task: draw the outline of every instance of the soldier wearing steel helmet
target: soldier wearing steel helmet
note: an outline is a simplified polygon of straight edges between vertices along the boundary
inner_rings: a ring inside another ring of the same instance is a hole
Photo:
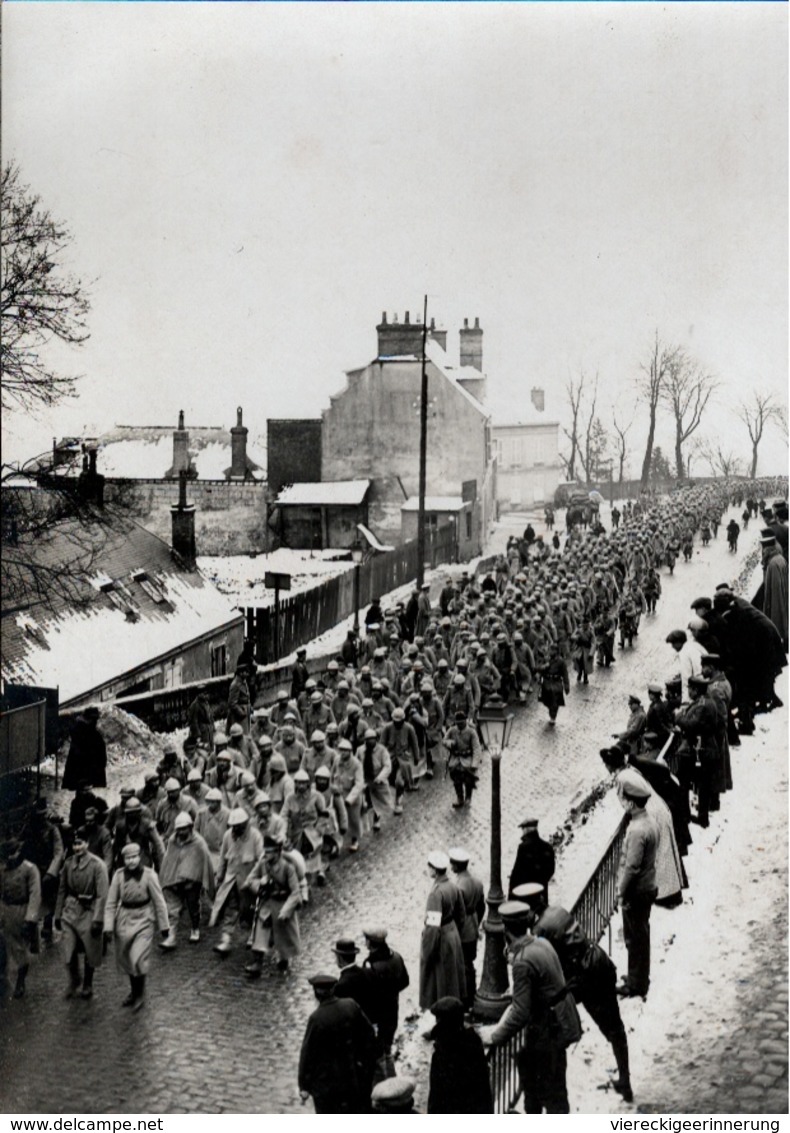
[[[189,939],[192,944],[200,940],[200,912],[201,896],[205,892],[210,901],[214,898],[214,870],[209,849],[203,837],[195,832],[193,818],[186,812],[182,812],[175,819],[173,836],[168,844],[160,873],[160,881],[168,908],[170,930],[167,938],[159,945],[169,952],[177,947],[177,927],[183,908],[187,909],[191,930]]]
[[[251,922],[252,904],[250,892],[244,886],[247,877],[263,852],[263,838],[256,826],[251,823],[246,811],[240,808],[234,808],[228,818],[228,830],[223,838],[216,878],[217,890],[209,922],[209,926],[220,925],[222,929],[221,939],[214,947],[214,951],[223,956],[231,950],[234,931],[237,926],[248,928]]]

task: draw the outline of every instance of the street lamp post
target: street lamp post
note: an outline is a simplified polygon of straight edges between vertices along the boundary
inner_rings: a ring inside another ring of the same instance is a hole
[[[358,638],[359,632],[360,585],[360,573],[364,552],[364,548],[358,537],[350,548],[354,567],[354,583],[353,587],[354,607],[354,621],[353,628],[355,634]]]
[[[474,1015],[489,1021],[498,1020],[509,1003],[507,966],[504,945],[504,931],[499,909],[505,899],[501,877],[501,817],[500,772],[502,754],[509,742],[514,716],[513,712],[508,712],[506,703],[498,696],[492,696],[480,710],[479,719],[485,745],[490,752],[492,763],[490,872],[489,890],[486,898],[487,914],[483,927],[485,942],[482,978],[475,998]]]

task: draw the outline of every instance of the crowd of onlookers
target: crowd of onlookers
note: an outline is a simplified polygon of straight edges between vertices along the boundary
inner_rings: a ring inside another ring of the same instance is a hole
[[[120,924],[126,888],[151,874],[151,923],[159,927],[164,951],[176,948],[178,920],[185,911],[193,944],[199,942],[205,910],[220,933],[214,949],[222,955],[243,939],[252,947],[245,971],[253,979],[270,953],[284,972],[300,948],[299,910],[341,852],[358,853],[386,818],[408,822],[408,797],[445,765],[457,809],[471,805],[485,751],[479,715],[494,703],[543,704],[553,725],[574,680],[586,685],[598,667],[610,667],[635,642],[642,618],[656,613],[662,576],[696,540],[716,539],[727,507],[744,505],[743,524],[759,513],[765,581],[751,603],[723,583],[693,602],[688,624],[666,638],[676,655],[677,676],[630,695],[625,726],[602,753],[622,792],[646,782],[665,837],[659,860],[658,900],[680,900],[690,821],[706,825],[732,782],[730,748],[753,730],[753,715],[779,704],[773,686],[787,649],[787,505],[783,498],[769,507],[761,495],[769,486],[759,482],[742,488],[714,485],[612,509],[612,530],[606,532],[594,507],[560,539],[551,515],[546,515],[548,542],[530,525],[485,572],[448,577],[432,599],[428,582],[388,609],[376,600],[366,612],[364,636],[351,633],[324,671],[310,671],[304,647],[298,651],[289,686],[281,689],[272,704],[259,703],[256,663],[247,647],[236,665],[225,716],[217,722],[206,689],[198,689],[188,712],[188,731],[181,748],[168,741],[161,762],[147,770],[138,789],[125,788],[111,805],[94,789],[106,787],[106,757],[98,709],[89,706],[76,719],[63,784],[74,792],[67,824],[58,824],[42,798],[15,839],[3,846],[4,951],[17,970],[16,995],[24,995],[30,953],[57,928],[67,940],[71,992],[92,994],[92,974],[101,962],[95,942],[119,935],[104,917],[109,901]],[[738,544],[730,521],[726,531],[731,550]],[[128,963],[131,980],[146,974]],[[132,1007],[143,1002],[132,983]]]

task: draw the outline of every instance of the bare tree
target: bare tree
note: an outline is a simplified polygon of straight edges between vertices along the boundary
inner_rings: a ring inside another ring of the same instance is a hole
[[[45,362],[39,351],[53,338],[74,346],[87,340],[86,320],[89,304],[83,285],[63,267],[64,252],[73,240],[68,229],[41,206],[40,199],[20,183],[18,167],[12,163],[4,167],[0,181],[0,211],[2,215],[2,283],[0,295],[0,369],[2,380],[2,407],[30,409],[38,405],[51,405],[74,393],[76,378],[55,373]]]
[[[683,446],[700,426],[704,412],[712,394],[720,383],[681,350],[677,350],[668,365],[661,397],[672,412],[675,434],[675,456],[676,478],[681,481],[684,476]]]
[[[692,447],[692,451],[700,456],[707,462],[713,476],[731,477],[741,474],[742,463],[740,459],[731,448],[725,448],[720,441],[713,441],[708,439],[700,438]],[[690,456],[688,463],[690,467]]]
[[[562,458],[566,466],[566,478],[570,481],[575,480],[576,462],[581,450],[579,419],[585,382],[585,376],[582,371],[577,382],[569,377],[566,387],[566,392],[570,409],[570,430],[563,426],[563,431],[570,442],[570,452],[568,456]]]
[[[649,360],[640,367],[641,373],[636,379],[637,390],[640,398],[647,406],[649,418],[648,434],[642,468],[640,490],[645,491],[650,480],[656,429],[657,411],[665,389],[670,367],[674,365],[677,358],[682,352],[679,347],[662,345],[657,330]]]
[[[759,448],[766,426],[770,423],[775,423],[785,434],[787,430],[787,421],[786,408],[776,401],[774,394],[752,389],[750,397],[741,402],[735,412],[738,417],[747,427],[751,444],[751,455],[750,478],[754,479],[756,475]]]
[[[86,605],[87,581],[96,573],[103,549],[111,537],[125,531],[135,506],[133,490],[129,484],[114,485],[112,501],[105,504],[103,496],[104,480],[95,470],[95,459],[86,454],[80,476],[63,475],[53,469],[51,453],[20,466],[3,464],[0,479],[0,530],[2,534],[2,618],[39,606],[51,613],[63,606],[80,607]]]
[[[624,472],[625,462],[629,451],[628,447],[627,438],[634,422],[634,418],[633,414],[627,424],[619,424],[617,417],[617,410],[615,409],[612,416],[612,421],[615,438],[615,451],[618,464],[618,482],[622,484],[624,477]]]

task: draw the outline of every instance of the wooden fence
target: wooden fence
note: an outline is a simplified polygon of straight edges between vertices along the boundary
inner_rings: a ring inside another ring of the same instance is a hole
[[[255,643],[255,657],[258,664],[270,664],[291,653],[300,645],[305,645],[354,614],[356,606],[361,610],[377,598],[416,579],[418,563],[417,541],[413,540],[308,590],[281,601],[278,607],[245,607],[246,637]],[[457,538],[454,524],[448,524],[426,534],[425,563],[431,567],[457,560]]]

